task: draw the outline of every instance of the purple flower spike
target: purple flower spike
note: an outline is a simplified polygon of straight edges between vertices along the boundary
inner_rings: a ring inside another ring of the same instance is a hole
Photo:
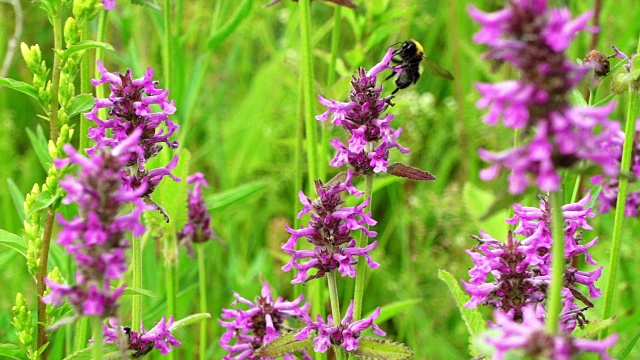
[[[316,181],[316,192],[320,198],[312,201],[300,191],[299,198],[304,207],[298,215],[299,219],[305,214],[310,214],[311,220],[308,227],[295,230],[286,225],[286,230],[291,235],[287,242],[282,245],[282,249],[292,256],[291,260],[281,268],[285,271],[289,271],[295,268],[298,272],[291,284],[304,283],[312,279],[322,277],[327,273],[337,269],[344,276],[355,277],[356,256],[364,257],[367,261],[369,267],[375,269],[380,265],[372,259],[369,254],[377,245],[377,240],[362,248],[356,248],[356,242],[351,235],[351,231],[360,230],[368,237],[375,237],[377,234],[366,227],[375,225],[376,221],[371,218],[371,213],[364,213],[364,209],[368,206],[369,200],[357,206],[349,207],[344,207],[341,193],[346,191],[352,195],[360,196],[361,194],[350,182],[353,176],[353,171],[349,170],[345,181],[327,188],[320,181]],[[295,250],[300,238],[304,238],[315,247],[310,250]],[[316,274],[309,275],[308,271],[314,268],[318,270]]]
[[[471,308],[486,305],[500,309],[515,321],[521,321],[524,307],[530,306],[534,308],[538,317],[542,319],[546,313],[545,306],[546,292],[550,282],[552,237],[550,225],[551,215],[547,200],[543,197],[539,208],[514,205],[514,217],[505,221],[516,226],[514,233],[508,232],[507,242],[500,242],[482,231],[480,236],[471,236],[480,243],[467,252],[475,265],[469,272],[471,281],[462,283],[472,299],[464,306]],[[600,290],[595,287],[595,281],[600,278],[602,266],[588,272],[580,271],[573,266],[573,259],[583,254],[586,264],[597,265],[587,250],[597,244],[597,238],[583,244],[582,231],[592,229],[586,219],[595,216],[591,208],[584,207],[592,200],[589,195],[575,204],[563,205],[565,254],[566,264],[562,294],[562,305],[561,323],[564,331],[571,331],[577,326],[581,327],[588,321],[582,311],[594,306],[590,300],[601,296]],[[589,295],[583,295],[577,284],[584,285],[589,291]],[[585,306],[579,306],[576,300],[580,300]],[[522,236],[517,240],[516,235]]]
[[[261,294],[253,303],[234,292],[235,301],[231,305],[244,304],[250,308],[246,310],[238,309],[222,309],[222,316],[223,320],[219,320],[220,325],[227,329],[220,339],[220,346],[230,352],[222,360],[241,360],[246,359],[255,360],[263,358],[255,355],[255,351],[267,343],[279,337],[282,331],[293,331],[294,329],[287,326],[284,322],[289,318],[296,320],[308,318],[309,303],[299,306],[303,299],[302,295],[294,301],[286,301],[280,296],[274,301],[268,282],[264,282],[262,287]],[[285,354],[283,360],[294,360],[297,358],[291,354]],[[304,360],[312,359],[303,351]]]
[[[482,171],[479,177],[486,181],[496,178],[503,168],[509,171],[509,192],[522,194],[532,183],[543,191],[556,191],[560,184],[559,168],[570,167],[582,160],[596,164],[609,176],[615,176],[618,170],[615,164],[620,153],[614,149],[607,149],[602,145],[619,135],[619,124],[608,119],[615,106],[614,102],[599,108],[572,105],[569,99],[572,90],[587,74],[590,68],[586,65],[577,65],[567,59],[564,52],[579,31],[595,31],[586,25],[591,13],[586,13],[572,20],[568,8],[549,9],[546,0],[515,0],[509,2],[505,9],[492,13],[485,13],[473,7],[469,8],[470,16],[483,27],[473,38],[476,43],[488,45],[490,49],[485,55],[486,59],[509,63],[515,67],[521,75],[520,80],[511,80],[493,84],[475,84],[481,96],[476,107],[488,110],[483,119],[487,124],[494,125],[501,121],[505,126],[515,129],[524,129],[522,133],[532,135],[517,148],[496,153],[481,149],[480,157],[491,164],[489,168]]]
[[[546,333],[544,322],[537,315],[534,307],[528,306],[523,309],[523,318],[519,321],[514,321],[510,315],[499,310],[495,310],[495,326],[499,331],[499,337],[485,339],[487,343],[495,347],[494,360],[501,360],[507,358],[507,354],[513,351],[518,351],[527,358],[543,359],[566,360],[576,359],[581,354],[589,353],[598,354],[600,359],[608,360],[612,358],[606,353],[617,341],[617,335],[613,335],[601,341],[575,338],[570,333],[563,333],[555,335]]]
[[[202,243],[212,239],[217,239],[213,230],[210,226],[211,218],[207,211],[202,192],[202,187],[208,188],[209,186],[202,173],[198,172],[189,177],[186,181],[194,187],[188,191],[188,222],[178,234],[178,240],[187,247],[189,255],[193,258],[193,252],[192,243]]]
[[[317,332],[314,338],[315,345],[313,350],[323,353],[327,351],[330,345],[336,345],[344,347],[348,351],[353,351],[357,349],[359,344],[359,338],[363,330],[371,327],[374,333],[381,336],[385,336],[387,334],[377,326],[373,321],[380,316],[380,307],[376,308],[373,314],[366,318],[357,321],[353,321],[353,315],[354,301],[352,300],[343,319],[338,327],[334,327],[332,315],[328,315],[326,324],[320,315],[317,316],[317,322],[313,322],[309,317],[307,320],[307,324],[299,333],[294,336],[297,340],[303,340],[309,337],[310,333],[314,330]]]
[[[394,130],[388,125],[393,118],[392,114],[382,115],[388,107],[393,96],[381,97],[382,86],[376,87],[378,73],[388,69],[400,73],[401,69],[389,65],[393,54],[393,49],[389,48],[382,61],[368,71],[362,68],[359,69],[357,75],[353,77],[351,84],[350,101],[345,103],[319,96],[319,103],[328,108],[326,112],[316,117],[317,120],[326,121],[331,114],[332,125],[342,126],[351,136],[346,145],[340,139],[332,139],[331,144],[338,152],[329,164],[335,167],[346,165],[352,168],[357,175],[386,172],[388,163],[389,150],[396,148],[403,154],[410,151],[397,143],[401,129]],[[367,144],[372,144],[372,149],[367,148]]]
[[[130,230],[134,236],[141,236],[145,229],[139,218],[146,207],[140,196],[146,190],[144,186],[134,189],[127,189],[122,186],[122,172],[131,156],[141,151],[137,143],[141,133],[139,129],[113,149],[103,147],[96,149],[89,158],[82,157],[69,143],[63,148],[70,158],[56,160],[55,165],[59,167],[75,164],[80,166],[80,170],[75,177],[69,176],[61,181],[60,186],[68,193],[62,203],[77,202],[80,215],[68,221],[61,216],[57,219],[62,226],[57,243],[65,248],[68,253],[74,256],[76,263],[76,285],[71,286],[63,285],[47,280],[47,286],[51,288],[51,292],[43,298],[43,302],[59,306],[65,296],[80,315],[95,315],[103,318],[115,316],[118,305],[117,301],[124,288],[111,289],[112,282],[121,279],[126,268],[125,249],[129,247],[129,242],[124,235]],[[131,213],[122,213],[127,209],[131,209]]]
[[[109,97],[104,99],[95,99],[95,106],[91,112],[84,114],[86,118],[95,122],[97,126],[89,130],[89,137],[98,143],[86,152],[92,154],[97,148],[105,146],[113,148],[126,139],[131,133],[137,129],[141,132],[139,143],[141,151],[130,156],[127,163],[129,170],[123,175],[126,186],[134,189],[144,185],[147,190],[141,195],[148,198],[163,177],[168,176],[175,181],[181,181],[169,172],[177,165],[177,156],[165,167],[149,171],[145,166],[148,160],[158,154],[163,148],[163,144],[170,148],[178,148],[178,143],[169,139],[179,127],[168,118],[176,111],[174,102],[168,100],[168,91],[158,88],[156,81],[152,81],[154,71],[149,67],[144,77],[133,79],[131,68],[124,73],[110,73],[99,59],[97,65],[101,77],[92,81],[93,86],[97,86],[104,83],[108,83],[111,90]],[[103,120],[98,117],[98,110],[102,108],[108,109],[107,119]],[[112,138],[106,137],[109,130],[112,134]],[[154,108],[161,110],[154,113]]]
[[[160,350],[160,353],[164,355],[172,351],[172,347],[182,345],[173,335],[170,330],[174,320],[172,315],[167,322],[164,316],[151,330],[146,331],[142,323],[140,333],[134,331],[129,327],[119,327],[115,321],[110,321],[111,328],[103,324],[104,342],[118,342],[118,328],[120,329],[120,334],[124,335],[126,349],[134,351],[132,357],[136,358],[148,354],[154,347]]]

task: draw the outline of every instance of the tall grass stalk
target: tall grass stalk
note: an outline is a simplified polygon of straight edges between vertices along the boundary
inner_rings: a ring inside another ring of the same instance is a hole
[[[609,270],[607,274],[604,295],[604,303],[602,313],[602,319],[609,319],[612,315],[612,309],[613,299],[616,289],[616,277],[620,259],[620,248],[625,215],[626,201],[628,193],[628,183],[629,179],[627,175],[629,173],[634,145],[634,138],[638,113],[639,94],[639,90],[630,83],[629,88],[629,98],[625,128],[625,136],[620,170],[618,194],[615,211],[612,237],[611,250],[609,261]],[[605,328],[600,333],[600,339],[606,338],[610,332],[609,328]],[[639,39],[637,52],[640,51],[640,41]]]
[[[199,286],[199,301],[200,313],[207,313],[207,290],[206,273],[204,244],[195,244],[197,251],[198,272]],[[203,360],[206,358],[207,340],[207,332],[206,321],[202,321],[200,325],[199,352],[199,359]]]
[[[552,231],[551,268],[551,283],[547,300],[547,329],[548,333],[555,334],[559,333],[559,325],[560,313],[562,308],[561,299],[562,291],[564,280],[564,268],[565,264],[564,249],[564,219],[562,211],[563,197],[563,193],[559,190],[551,193],[550,196],[552,221],[551,222]]]
[[[92,316],[91,319],[93,333],[92,336],[93,341],[92,348],[92,360],[103,360],[103,331],[102,320],[96,316]]]

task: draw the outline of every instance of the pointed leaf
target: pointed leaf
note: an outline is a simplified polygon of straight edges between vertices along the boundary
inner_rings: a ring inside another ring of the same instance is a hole
[[[297,351],[306,350],[310,351],[313,349],[314,343],[312,339],[297,340],[295,337],[296,333],[293,332],[285,334],[266,344],[257,350],[255,354],[261,357],[272,358],[277,358],[287,354],[293,353]]]
[[[265,182],[257,181],[238,186],[238,187],[205,197],[206,208],[209,210],[219,211],[231,205],[240,203],[244,201],[252,198],[266,188]]]
[[[82,41],[75,44],[71,46],[64,51],[61,56],[62,59],[65,60],[73,54],[79,51],[95,48],[100,48],[104,50],[114,51],[114,48],[110,44],[102,42],[91,40],[85,40],[87,41]]]
[[[210,36],[207,41],[207,45],[208,49],[213,50],[217,49],[226,38],[230,36],[233,32],[242,22],[244,20],[248,18],[253,4],[253,0],[244,0],[238,7],[235,12],[232,16],[230,20],[226,23],[217,31]]]
[[[619,351],[615,358],[615,359],[620,360],[625,360],[640,338],[640,333],[638,333],[624,348]]]
[[[439,279],[445,282],[454,298],[455,301],[471,337],[475,338],[478,334],[486,329],[486,323],[478,309],[468,309],[463,305],[470,300],[470,296],[464,292],[454,277],[445,270],[439,270],[438,275]]]
[[[0,244],[13,250],[19,253],[26,258],[26,254],[27,248],[26,244],[23,238],[17,235],[4,230],[0,229]]]
[[[435,181],[436,177],[428,172],[402,163],[395,163],[387,166],[387,173],[396,176],[406,178],[411,180],[426,181]]]
[[[356,350],[348,352],[355,356],[362,359],[381,360],[402,360],[412,358],[414,354],[411,348],[401,343],[394,342],[389,340],[365,337],[360,337],[358,347]]]
[[[604,320],[590,320],[588,324],[585,324],[584,328],[580,328],[578,327],[574,330],[573,335],[578,338],[591,338],[597,335],[601,331],[611,326],[615,323],[615,318],[612,318]]]
[[[504,219],[509,215],[506,209],[500,209],[489,217],[482,217],[488,204],[493,203],[495,198],[490,192],[485,191],[470,183],[465,183],[463,190],[463,202],[465,209],[472,217],[476,224],[474,227],[484,231],[496,237],[505,236],[509,228]]]
[[[154,298],[158,298],[158,295],[151,291],[146,289],[136,288],[126,287],[122,295],[140,295],[149,297]]]
[[[33,86],[27,83],[8,78],[0,78],[0,86],[3,86],[23,93],[33,98],[39,102],[38,92]]]
[[[42,127],[38,126],[35,134],[28,128],[26,128],[26,132],[36,155],[40,163],[45,171],[48,171],[51,160],[48,151],[48,141],[44,134]]]
[[[411,308],[415,305],[419,304],[423,300],[419,299],[410,299],[406,300],[398,301],[382,306],[381,308],[380,315],[375,322],[381,323],[386,320],[394,317],[401,312]]]
[[[524,198],[523,194],[514,195],[509,193],[505,191],[501,193],[501,194],[496,200],[492,202],[488,209],[479,219],[483,221],[491,217],[502,210],[509,209],[514,203],[518,203]]]
[[[8,344],[0,344],[0,358],[6,358],[23,360],[27,360],[25,352],[18,346],[14,344],[6,343]]]
[[[16,211],[20,218],[21,222],[24,222],[25,218],[26,218],[23,205],[25,201],[25,197],[20,190],[13,180],[10,177],[7,181],[10,195]]]
[[[198,313],[186,317],[174,322],[169,331],[173,332],[183,327],[187,326],[204,321],[212,317],[209,313]]]
[[[90,94],[79,94],[72,98],[69,102],[66,107],[66,112],[69,117],[72,117],[81,113],[84,113],[89,111],[93,108],[94,104],[94,97]]]
[[[53,196],[50,191],[46,190],[36,196],[36,201],[32,209],[31,213],[27,214],[27,216],[31,216],[34,213],[40,210],[48,208],[51,205],[58,200],[60,196]]]
[[[137,5],[145,6],[158,11],[162,11],[162,9],[157,3],[155,0],[131,0],[131,3]]]

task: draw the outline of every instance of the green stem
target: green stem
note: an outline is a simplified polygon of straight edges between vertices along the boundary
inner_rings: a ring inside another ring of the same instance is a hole
[[[199,281],[199,299],[200,313],[207,313],[207,295],[206,272],[205,259],[204,244],[196,244],[198,261]],[[199,358],[202,360],[206,359],[207,339],[206,334],[207,336],[206,320],[201,323],[200,329]]]
[[[607,274],[604,295],[604,302],[602,315],[602,319],[609,319],[612,315],[612,310],[613,298],[615,294],[616,282],[616,278],[620,257],[620,249],[622,233],[625,215],[626,202],[628,191],[628,183],[629,179],[627,175],[629,172],[634,144],[633,143],[636,125],[638,109],[638,92],[630,87],[627,117],[625,127],[625,136],[620,170],[618,194],[615,211],[610,258],[609,259],[609,271]],[[601,331],[600,336],[601,339],[607,337],[610,329],[606,328]]]
[[[354,296],[354,320],[358,320],[361,319],[362,307],[362,301],[364,292],[365,278],[367,265],[366,260],[361,257],[358,260],[355,283]],[[365,187],[364,200],[369,199],[369,204],[363,211],[367,213],[371,211],[372,205],[373,179],[373,174],[365,175]],[[368,245],[368,237],[364,236],[364,234],[361,230],[357,244],[357,248],[362,248]]]
[[[175,315],[176,290],[174,284],[175,275],[174,262],[165,262],[165,282],[166,290],[167,312],[168,316]],[[173,359],[173,351],[167,354],[169,359]]]
[[[108,16],[109,11],[101,10],[99,15],[98,28],[96,39],[99,42],[105,42]],[[104,89],[105,85],[100,85],[95,88],[96,94],[96,98],[102,99],[106,97]],[[100,108],[98,111],[99,119],[106,119],[107,115],[107,108]],[[103,52],[104,52],[102,48],[96,48],[96,61],[100,60],[104,61],[103,56]],[[98,72],[96,66],[96,75]]]
[[[46,277],[48,264],[48,256],[54,220],[55,211],[51,209],[48,210],[43,235],[43,241],[41,249],[41,253],[39,261],[36,282],[38,301],[37,309],[38,323],[37,349],[39,349],[48,342],[48,338],[45,327],[47,323],[46,305],[41,300],[46,290],[46,285],[44,282],[44,278]],[[41,354],[41,359],[46,360],[47,356],[47,352],[46,351]]]
[[[564,220],[562,210],[563,195],[561,191],[554,191],[550,196],[552,221],[551,219],[552,237],[551,284],[549,290],[547,301],[547,331],[551,334],[557,334],[559,330],[559,324],[560,314],[562,306],[561,301],[561,293],[564,283],[565,262],[564,247]]]
[[[135,289],[142,289],[142,241],[140,237],[134,236],[132,239],[132,287]],[[131,326],[134,331],[139,332],[141,327],[142,315],[142,295],[132,295],[132,315]]]
[[[91,78],[90,53],[86,51],[81,63],[80,68],[80,93],[87,94],[91,92],[91,86],[90,82]],[[84,153],[86,148],[88,147],[88,142],[89,120],[84,116],[79,116],[80,120],[79,150]],[[84,41],[89,39],[89,26],[88,21],[85,21],[80,30],[80,41]]]
[[[172,53],[173,42],[172,37],[172,22],[171,13],[172,0],[165,0],[163,9],[164,13],[164,38],[162,51],[164,76],[165,84],[163,84],[164,89],[169,89],[171,85],[171,75]]]
[[[308,170],[309,188],[314,190],[314,182],[318,177],[316,126],[313,114],[313,102],[312,98],[313,92],[313,68],[311,42],[310,0],[300,0],[299,5],[299,12],[301,33],[302,59],[302,76],[304,111],[307,150]]]
[[[331,271],[327,276],[331,306],[331,309],[333,321],[333,326],[338,327],[341,321],[341,315],[338,290],[337,286],[336,271]],[[337,360],[341,360],[344,358],[344,354],[341,350],[334,347],[335,352]]]
[[[87,317],[81,317],[76,324],[76,333],[74,341],[75,345],[74,352],[80,351],[86,347],[87,341],[88,331],[89,325]]]
[[[92,323],[92,333],[93,333],[92,337],[93,341],[92,348],[92,360],[101,360],[103,357],[103,349],[102,345],[103,341],[103,331],[102,320],[96,316],[91,317]]]
[[[579,193],[582,180],[582,174],[580,171],[576,177],[576,178],[570,202],[568,203],[575,203],[577,200]],[[596,97],[598,88],[596,87],[589,86],[589,96],[587,101],[589,106],[593,106],[595,102]]]

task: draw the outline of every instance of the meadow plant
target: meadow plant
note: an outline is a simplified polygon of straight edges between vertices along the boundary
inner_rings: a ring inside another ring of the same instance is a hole
[[[173,335],[170,330],[174,322],[172,315],[169,319],[163,318],[150,330],[145,330],[143,325],[141,325],[141,330],[137,332],[128,327],[117,326],[117,322],[110,320],[110,327],[105,324],[103,330],[105,343],[117,343],[124,339],[125,344],[119,345],[120,348],[131,350],[131,356],[137,358],[147,354],[155,348],[159,349],[161,354],[167,354],[173,350],[172,347],[182,345]]]

